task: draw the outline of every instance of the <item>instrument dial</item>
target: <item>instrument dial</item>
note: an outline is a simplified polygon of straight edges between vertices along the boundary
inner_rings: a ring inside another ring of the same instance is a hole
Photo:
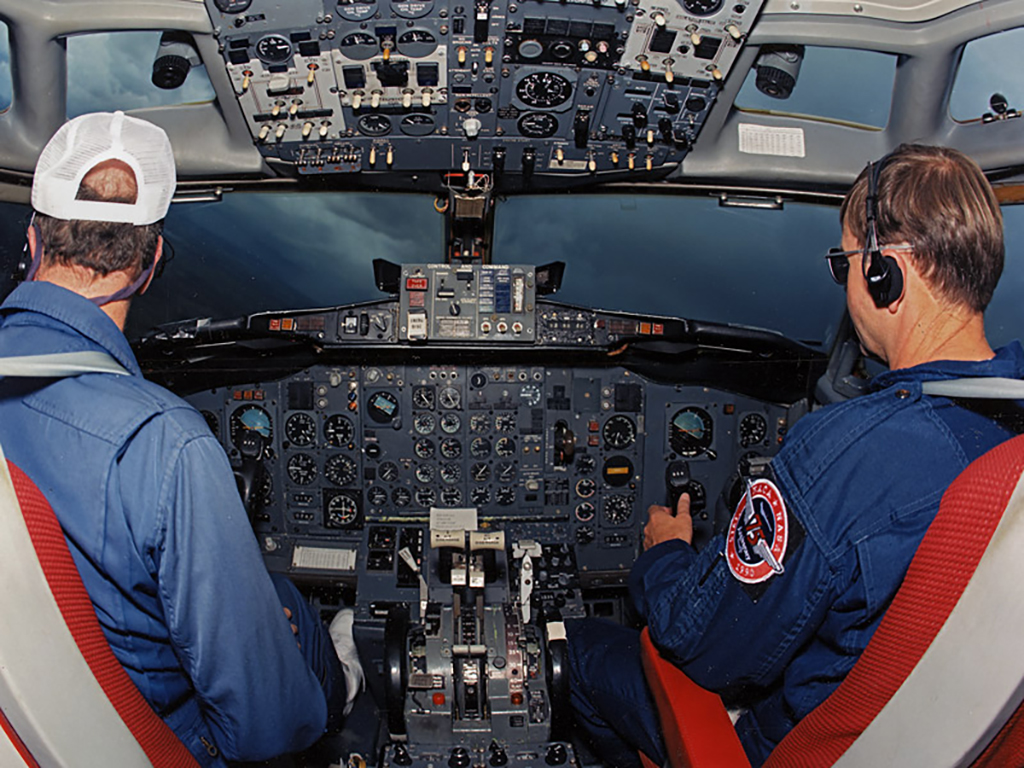
[[[636,438],[636,426],[632,419],[623,415],[614,415],[605,422],[602,432],[606,446],[616,450],[623,450],[632,444]]]
[[[435,476],[435,467],[431,464],[420,464],[415,471],[415,475],[417,480],[422,483],[428,483],[432,482]]]
[[[384,391],[374,392],[369,398],[367,411],[370,417],[373,421],[382,424],[388,424],[399,415],[400,408],[399,403],[395,395],[390,392]]]
[[[472,465],[470,472],[473,480],[477,482],[486,482],[489,478],[491,473],[489,464],[483,462],[479,462]]]
[[[414,389],[412,395],[412,399],[414,407],[421,410],[433,410],[435,402],[435,391],[433,386],[419,386]]]
[[[718,12],[724,4],[724,0],[683,0],[683,7],[689,13],[698,16],[707,16]]]
[[[406,487],[398,487],[393,490],[392,495],[392,503],[397,507],[404,507],[409,505],[412,499],[412,494]]]
[[[485,458],[489,456],[491,449],[491,443],[486,437],[477,437],[472,440],[470,447],[470,454],[475,458]]]
[[[519,133],[525,137],[541,139],[551,137],[557,133],[559,126],[557,118],[553,114],[542,112],[530,112],[520,118],[517,125]]]
[[[358,473],[358,469],[355,461],[346,455],[342,454],[338,454],[331,457],[325,462],[324,471],[325,478],[335,485],[344,486],[353,482],[356,478]]]
[[[386,482],[394,482],[398,479],[400,472],[398,465],[390,461],[386,461],[381,464],[378,470],[378,475],[380,479]]]
[[[436,493],[434,489],[430,487],[419,487],[415,493],[415,499],[418,506],[425,507],[430,507],[435,505],[436,499]]]
[[[495,467],[495,475],[497,480],[502,483],[510,483],[515,481],[517,471],[515,463],[510,461],[504,461],[498,463]]]
[[[513,413],[499,413],[495,418],[495,428],[498,432],[505,433],[511,433],[515,431],[516,425],[516,415]]]
[[[514,455],[516,451],[516,444],[514,438],[506,437],[501,437],[495,444],[494,448],[495,454],[501,457],[508,457]]]
[[[414,445],[414,452],[417,457],[421,459],[428,459],[433,457],[435,453],[435,445],[429,438],[420,438]]]
[[[520,399],[529,407],[535,407],[540,404],[542,397],[542,393],[540,387],[534,384],[524,384],[520,390]]]
[[[328,418],[324,425],[324,435],[327,442],[330,446],[337,447],[344,447],[350,444],[354,436],[354,426],[349,418],[340,414],[335,414]]]
[[[217,9],[224,13],[233,14],[244,12],[250,7],[252,0],[215,0],[215,5]]]
[[[358,504],[354,498],[345,493],[339,493],[328,498],[325,505],[325,527],[332,528],[344,528],[353,525],[358,519]]]
[[[581,478],[576,485],[576,492],[579,497],[584,499],[592,497],[596,491],[596,483],[593,479],[587,478]]]
[[[608,457],[602,468],[602,475],[604,480],[609,486],[616,487],[620,487],[629,483],[633,476],[634,468],[631,461],[625,456],[619,455]]]
[[[567,78],[554,72],[543,71],[529,74],[520,81],[515,88],[517,97],[526,105],[536,108],[551,108],[559,106],[569,100],[572,95],[572,84]]]
[[[592,473],[596,467],[596,458],[587,454],[582,454],[577,459],[576,468],[579,473],[586,475]]]
[[[285,425],[285,435],[290,442],[296,446],[309,446],[315,441],[317,432],[316,423],[311,415],[304,413],[296,413],[289,417]]]
[[[499,505],[504,506],[509,506],[515,503],[517,492],[515,486],[500,486],[496,492],[496,500]]]
[[[743,417],[739,426],[740,443],[744,448],[764,441],[767,435],[767,422],[762,414],[752,413]]]
[[[451,387],[444,387],[439,393],[438,400],[441,407],[450,410],[459,408],[461,401],[461,395],[458,389]]]
[[[450,484],[456,484],[461,478],[461,468],[459,464],[455,463],[446,463],[441,465],[440,470],[440,476],[443,482]]]
[[[388,494],[386,490],[379,486],[370,486],[367,491],[367,499],[370,505],[374,507],[382,507],[388,502]]]
[[[289,40],[281,35],[275,34],[271,34],[265,36],[258,41],[255,46],[255,52],[258,58],[269,64],[278,64],[286,61],[290,58],[292,51],[292,46]]]
[[[604,514],[607,521],[612,524],[621,524],[627,522],[630,518],[632,514],[632,500],[628,496],[616,494],[606,497],[604,504]]]
[[[453,434],[459,431],[461,424],[461,420],[457,413],[451,412],[447,412],[442,414],[439,422],[441,430],[447,434]]]
[[[490,417],[486,414],[479,413],[473,415],[470,419],[470,428],[472,432],[480,434],[486,433],[488,431],[490,424]]]
[[[376,10],[376,0],[338,0],[337,5],[339,16],[349,21],[364,21],[373,15]]]
[[[273,429],[271,417],[262,407],[255,405],[245,405],[234,411],[229,419],[229,429],[232,442],[237,448],[240,444],[241,438],[246,430],[254,430],[258,432],[269,441],[273,438]]]
[[[590,502],[582,502],[575,508],[575,515],[577,519],[582,522],[590,522],[594,518],[596,511],[594,504]]]
[[[441,494],[441,501],[444,506],[451,507],[458,506],[462,501],[462,495],[461,490],[457,487],[449,486],[442,489]]]
[[[371,113],[360,117],[356,126],[360,133],[369,136],[383,136],[390,132],[392,127],[390,119],[384,115],[376,113]]]
[[[671,419],[670,434],[670,445],[673,451],[683,456],[690,457],[695,457],[707,451],[712,443],[713,433],[713,422],[711,416],[704,410],[698,407],[687,407],[677,412]]]
[[[287,474],[290,480],[297,485],[309,485],[317,478],[317,465],[315,459],[307,453],[297,453],[289,458],[286,468]]]
[[[440,441],[440,453],[444,458],[453,459],[459,458],[462,453],[462,449],[460,441],[455,438],[446,438]]]
[[[413,425],[414,429],[418,434],[425,435],[429,434],[434,430],[436,422],[433,415],[429,413],[418,413],[413,420]]]
[[[489,489],[485,486],[479,486],[473,488],[471,492],[471,501],[476,506],[484,506],[490,502],[490,494]]]

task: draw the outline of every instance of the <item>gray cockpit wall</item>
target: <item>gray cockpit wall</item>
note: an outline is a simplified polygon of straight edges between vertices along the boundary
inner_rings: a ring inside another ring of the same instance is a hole
[[[1020,25],[1020,3],[1014,0],[971,3],[964,0],[849,2],[842,0],[768,0],[706,118],[704,128],[683,162],[655,183],[664,190],[690,186],[775,192],[842,193],[867,161],[906,141],[943,144],[960,148],[975,158],[996,182],[1011,183],[1021,179],[1024,157],[1020,120],[955,122],[949,114],[949,98],[964,45],[972,39]],[[83,33],[125,30],[180,30],[191,33],[216,95],[215,101],[132,111],[165,127],[174,145],[182,191],[218,183],[302,185],[303,177],[289,177],[267,163],[255,144],[225,66],[206,4],[193,0],[0,0],[0,17],[10,28],[12,105],[0,115],[0,200],[26,202],[32,169],[42,145],[66,118],[67,88],[66,37]],[[887,126],[877,130],[838,121],[757,112],[756,123],[766,127],[799,128],[805,135],[806,157],[739,153],[738,125],[751,117],[732,105],[763,44],[834,45],[898,55]],[[334,175],[317,179],[319,188],[367,187],[441,191],[442,174],[403,174],[397,165],[392,172]],[[548,178],[540,186],[550,189],[559,182]],[[600,185],[600,175],[584,183]],[[623,185],[622,175],[608,179]]]

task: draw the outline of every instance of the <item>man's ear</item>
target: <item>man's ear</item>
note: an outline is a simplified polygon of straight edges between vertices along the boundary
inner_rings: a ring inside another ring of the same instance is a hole
[[[153,264],[151,266],[148,278],[138,292],[138,295],[143,295],[147,290],[156,274],[158,264],[162,256],[163,240],[162,236],[158,236],[158,239],[155,252]]]

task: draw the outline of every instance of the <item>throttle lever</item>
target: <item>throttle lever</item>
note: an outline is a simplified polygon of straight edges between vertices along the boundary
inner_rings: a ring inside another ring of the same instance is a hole
[[[689,489],[691,479],[688,464],[683,461],[678,460],[668,463],[665,474],[669,506],[673,514],[675,514],[680,496]]]

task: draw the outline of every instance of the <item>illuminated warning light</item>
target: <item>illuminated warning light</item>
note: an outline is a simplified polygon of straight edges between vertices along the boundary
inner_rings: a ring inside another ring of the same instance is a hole
[[[610,467],[606,468],[605,473],[608,475],[626,475],[630,474],[631,468],[627,466],[621,467]]]
[[[441,707],[445,705],[446,701],[446,695],[442,692],[435,692],[432,697],[433,704],[437,707]]]
[[[652,331],[654,335],[664,335],[664,324],[652,324]]]
[[[280,330],[281,324],[280,319],[271,319],[269,322],[269,330],[276,331]]]
[[[651,323],[647,322],[640,322],[640,333],[643,335],[650,335],[652,330]]]
[[[406,283],[406,290],[411,291],[426,291],[428,288],[428,279],[424,277],[420,277],[418,278],[407,278]]]
[[[513,706],[521,706],[523,703],[523,694],[519,691],[511,693],[510,697],[510,701]]]
[[[294,319],[290,318],[286,318],[281,320],[281,326],[282,330],[287,331],[292,331],[294,328]]]

